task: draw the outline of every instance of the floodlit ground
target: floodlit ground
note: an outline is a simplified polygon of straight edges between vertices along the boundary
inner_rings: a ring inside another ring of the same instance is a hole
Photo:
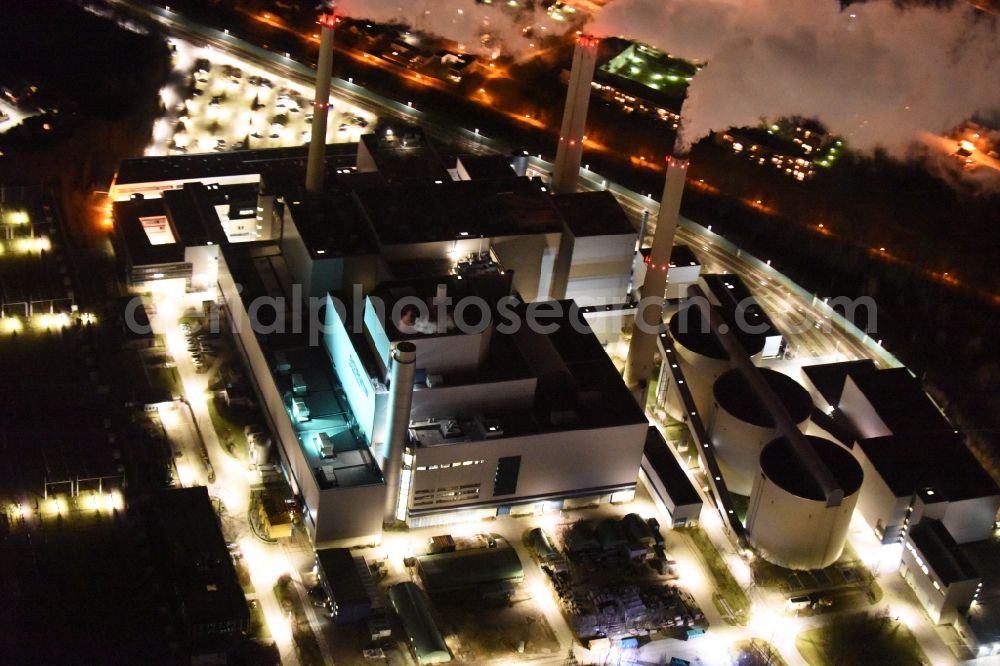
[[[35,114],[24,111],[14,106],[5,100],[0,99],[0,133],[3,133],[21,124],[27,118]]]
[[[170,44],[175,47],[173,82],[160,91],[167,114],[155,122],[152,142],[147,151],[148,155],[199,153],[237,149],[257,149],[302,145],[310,140],[313,89],[277,76],[234,57],[208,47],[198,47],[177,38],[170,38]],[[375,122],[375,116],[338,98],[331,98],[327,137],[327,143],[357,142],[368,126]]]

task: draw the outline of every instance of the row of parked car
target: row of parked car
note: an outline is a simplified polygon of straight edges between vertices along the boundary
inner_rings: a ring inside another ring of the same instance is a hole
[[[212,333],[198,334],[196,329],[187,323],[182,323],[180,327],[187,341],[187,349],[191,357],[195,368],[200,371],[205,367],[206,356],[211,355],[215,356],[218,352],[218,333]]]

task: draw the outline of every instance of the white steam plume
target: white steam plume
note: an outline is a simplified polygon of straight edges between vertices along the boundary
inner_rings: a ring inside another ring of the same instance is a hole
[[[508,6],[505,0],[497,0],[490,4],[479,4],[469,0],[337,0],[336,12],[353,18],[366,19],[379,23],[406,25],[413,30],[442,37],[456,42],[469,53],[488,51],[495,55],[501,51],[515,55],[531,50],[543,36],[559,35],[567,26],[552,20],[544,10]],[[482,43],[485,34],[492,38],[487,44]]]
[[[708,63],[693,79],[684,108],[680,145],[684,148],[713,130],[758,124],[762,118],[797,116],[816,117],[858,149],[869,150],[880,147],[901,158],[922,131],[944,133],[976,114],[1000,110],[1000,41],[994,17],[976,13],[967,3],[957,3],[949,8],[913,7],[902,10],[887,0],[852,5],[842,12],[837,0],[615,0],[598,13],[584,30],[599,36],[621,36],[642,41],[679,56]]]

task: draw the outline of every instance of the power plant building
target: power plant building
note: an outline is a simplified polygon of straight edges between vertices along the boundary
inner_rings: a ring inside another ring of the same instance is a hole
[[[907,529],[925,517],[939,520],[959,545],[984,539],[992,535],[1000,502],[1000,489],[967,447],[962,437],[906,368],[878,369],[872,363],[853,362],[803,367],[803,373],[830,406],[831,416],[850,430],[856,443],[854,450],[865,471],[865,483],[858,506],[863,517],[883,543],[896,543],[905,539]]]
[[[775,420],[738,370],[732,369],[721,375],[713,384],[713,407],[708,420],[707,428],[729,491],[740,495],[749,495],[762,448],[780,434]],[[800,430],[804,430],[813,409],[813,403],[808,392],[788,376],[767,368],[760,368],[759,372],[774,391]]]
[[[305,148],[126,160],[113,187],[115,236],[131,284],[138,290],[175,289],[221,303],[276,442],[282,469],[302,507],[306,525],[316,545],[346,547],[378,542],[386,518],[419,525],[629,498],[634,491],[648,423],[573,300],[551,301],[558,292],[590,305],[625,303],[637,235],[610,192],[555,195],[492,158],[441,157],[417,127],[383,127],[354,146],[327,146],[322,190],[311,194],[304,190]],[[395,353],[402,343],[414,344],[416,360],[399,462],[387,441]],[[497,331],[501,306],[523,320],[546,300],[559,313],[544,320],[559,329],[553,333]],[[454,308],[466,297],[479,299],[490,315],[481,330],[459,330],[448,320],[468,319],[477,307]],[[436,315],[438,302],[453,301],[440,322],[416,317],[404,304],[415,299]],[[550,473],[569,456],[579,463],[565,474]],[[260,306],[275,301],[288,307]]]
[[[862,484],[863,474],[861,466],[848,449],[823,438],[806,436],[806,445],[812,448],[830,474],[843,498],[832,504],[827,493],[793,449],[793,445],[784,437],[771,441],[761,452],[758,472],[754,478],[746,524],[751,544],[769,561],[790,569],[822,569],[834,563],[841,556],[849,526]]]

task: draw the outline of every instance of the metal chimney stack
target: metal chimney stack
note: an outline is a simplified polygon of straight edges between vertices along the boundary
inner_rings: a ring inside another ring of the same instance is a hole
[[[552,179],[552,187],[555,193],[571,193],[576,192],[582,158],[584,134],[599,41],[596,37],[581,34],[577,38],[574,53],[555,164]]]
[[[624,379],[640,406],[644,408],[646,391],[653,368],[653,360],[656,349],[657,332],[662,322],[662,307],[667,283],[670,257],[679,217],[679,211],[685,185],[688,163],[686,158],[668,156],[665,183],[661,199],[649,262],[642,287],[642,299],[655,298],[653,302],[640,302],[625,367]],[[645,325],[639,326],[640,316]]]
[[[325,167],[326,140],[333,59],[334,31],[337,16],[331,11],[321,15],[319,19],[321,30],[318,64],[317,65],[313,114],[306,175],[306,189],[309,194],[316,195],[322,193]]]
[[[406,438],[409,427],[415,376],[416,347],[413,343],[404,341],[397,344],[392,354],[392,364],[390,380],[390,394],[387,409],[386,440],[386,457],[383,465],[386,488],[386,498],[384,520],[386,524],[394,522],[399,501],[400,482]]]

